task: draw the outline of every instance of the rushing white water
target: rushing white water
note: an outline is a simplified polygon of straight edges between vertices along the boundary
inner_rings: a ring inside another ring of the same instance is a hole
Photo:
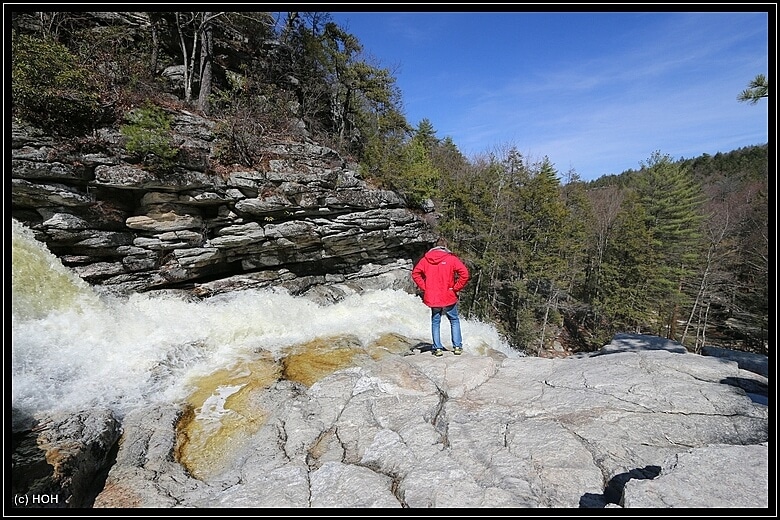
[[[258,290],[240,291],[200,301],[189,301],[166,294],[135,294],[127,298],[100,296],[37,241],[31,231],[13,219],[12,264],[12,405],[30,414],[50,410],[74,411],[95,406],[108,406],[121,416],[130,408],[157,401],[176,402],[186,397],[189,378],[205,375],[255,354],[260,348],[277,354],[284,348],[318,338],[343,335],[354,335],[366,344],[389,332],[428,342],[430,335],[429,311],[416,296],[401,291],[383,290],[354,295],[336,304],[323,306],[280,290]],[[512,357],[517,356],[491,325],[471,320],[461,320],[465,346],[483,343]],[[442,325],[442,340],[450,340],[446,319]]]

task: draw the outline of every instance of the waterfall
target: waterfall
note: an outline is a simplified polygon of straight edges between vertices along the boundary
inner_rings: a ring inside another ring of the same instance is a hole
[[[120,416],[132,408],[153,402],[182,402],[192,390],[192,381],[237,363],[250,361],[262,353],[280,356],[285,348],[319,339],[350,335],[367,344],[388,333],[430,342],[430,313],[417,296],[396,290],[376,290],[352,295],[337,303],[324,306],[278,289],[237,291],[202,300],[191,300],[166,293],[143,293],[122,297],[100,294],[64,265],[28,229],[13,219],[12,264],[12,407],[30,414],[51,410],[74,411],[100,406],[109,407]],[[511,357],[518,357],[492,326],[476,321],[461,319],[466,348],[471,344],[486,345]],[[447,323],[442,328],[443,341],[449,339]]]

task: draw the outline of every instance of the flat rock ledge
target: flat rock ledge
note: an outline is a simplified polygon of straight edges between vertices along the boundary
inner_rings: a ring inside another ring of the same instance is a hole
[[[230,442],[196,479],[171,457],[175,447],[174,427],[182,409],[171,403],[127,415],[118,456],[94,507],[299,508],[685,508],[767,508],[769,504],[768,410],[740,388],[740,380],[765,385],[765,377],[739,368],[737,362],[650,346],[644,337],[623,336],[597,355],[570,359],[510,358],[491,350],[438,357],[412,349],[407,354],[379,356],[369,363],[336,372],[307,387],[283,380],[256,394],[254,403],[267,419],[251,434]],[[648,349],[635,348],[644,341]]]

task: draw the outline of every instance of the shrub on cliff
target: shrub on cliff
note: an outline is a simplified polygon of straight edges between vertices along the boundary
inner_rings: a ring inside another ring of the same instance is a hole
[[[102,108],[92,74],[89,70],[80,66],[77,59],[62,45],[54,41],[31,36],[14,34],[12,41],[12,66],[11,75],[12,97],[12,112],[15,117],[54,134],[66,136],[84,135],[93,129],[96,121],[101,120]]]
[[[159,169],[167,169],[173,166],[178,150],[172,145],[171,126],[171,117],[160,108],[150,104],[146,104],[142,107],[131,111],[127,117],[129,123],[122,126],[120,130],[122,135],[126,139],[125,146],[128,152],[135,154],[145,165]]]

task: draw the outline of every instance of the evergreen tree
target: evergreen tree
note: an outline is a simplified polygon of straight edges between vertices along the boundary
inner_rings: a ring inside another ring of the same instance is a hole
[[[43,39],[14,32],[12,36],[11,69],[11,107],[13,115],[53,133],[66,136],[83,135],[90,131],[101,118],[102,112],[99,93],[96,88],[96,73],[79,63],[79,59],[63,45],[48,38]]]
[[[532,306],[540,321],[540,329],[537,348],[542,349],[547,341],[546,332],[551,316],[558,318],[558,301],[567,271],[566,244],[568,213],[561,194],[561,186],[555,168],[546,155],[520,194],[521,222],[521,238],[527,252],[523,259],[526,272],[528,298],[526,305]]]
[[[538,170],[525,185],[520,194],[522,228],[520,238],[527,244],[528,254],[524,261],[529,277],[541,279],[558,279],[565,270],[565,263],[560,255],[565,239],[565,226],[567,211],[561,196],[561,187],[554,167],[547,157],[544,157]]]
[[[410,206],[419,207],[427,200],[434,196],[438,188],[440,173],[431,160],[430,154],[423,141],[415,136],[405,148],[404,162],[399,173],[396,187],[405,197]]]
[[[476,163],[469,168],[455,169],[442,176],[441,191],[441,231],[455,239],[466,261],[472,266],[472,281],[463,293],[464,313],[468,316],[489,320],[495,320],[507,315],[500,292],[502,283],[509,275],[503,265],[508,258],[507,235],[511,226],[507,219],[512,206],[508,201],[508,175],[502,164],[492,160]]]
[[[655,151],[644,166],[644,173],[638,180],[638,193],[647,215],[646,225],[651,237],[653,249],[657,252],[659,264],[652,271],[653,275],[648,288],[651,297],[658,302],[659,328],[656,333],[675,339],[677,322],[680,317],[681,308],[690,303],[690,294],[703,246],[701,227],[703,217],[702,208],[704,197],[700,185],[694,181],[692,175],[678,163],[673,162],[669,156]]]
[[[660,266],[657,249],[653,246],[652,232],[646,225],[648,218],[644,206],[635,194],[628,194],[621,204],[621,208],[613,223],[615,239],[607,242],[600,268],[599,291],[593,302],[595,328],[596,336],[603,345],[617,330],[641,332],[643,324],[650,322],[653,310],[654,299],[648,289],[655,279],[662,277],[658,272]]]
[[[437,139],[435,130],[429,119],[425,118],[420,121],[416,130],[415,137],[430,153],[437,144],[440,141]]]
[[[568,297],[572,295],[576,287],[582,287],[584,283],[589,246],[589,230],[595,227],[593,209],[586,193],[585,183],[579,180],[578,176],[574,175],[569,177],[569,181],[563,186],[562,193],[564,204],[566,208],[566,221],[564,226],[565,240],[565,249],[561,252],[567,264],[565,279],[565,289]]]
[[[446,178],[456,175],[461,175],[470,168],[469,161],[464,157],[450,137],[446,137],[435,145],[431,151],[431,159],[434,165],[441,173],[439,190],[438,188],[436,195],[436,201],[439,202]]]

